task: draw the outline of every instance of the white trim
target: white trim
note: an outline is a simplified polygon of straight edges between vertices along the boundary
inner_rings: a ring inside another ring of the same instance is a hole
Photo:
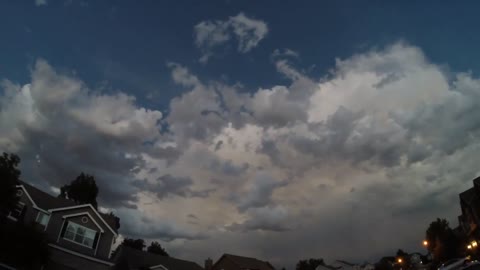
[[[149,269],[161,269],[168,270],[168,268],[167,268],[161,264],[160,264],[158,265],[157,265],[149,267]]]
[[[24,211],[25,207],[25,203],[24,203],[20,201],[18,201],[16,207],[15,205],[15,209],[18,205],[19,204],[23,205],[22,206],[22,208],[20,212],[20,216],[21,216],[23,211]],[[18,219],[12,216],[11,215],[12,211],[9,211],[8,215],[7,217],[12,220],[14,221],[18,221]],[[16,208],[15,211],[17,210]]]
[[[104,233],[104,230],[102,228],[88,212],[80,212],[82,213],[77,213],[66,215],[65,215],[61,218],[66,219],[72,217],[84,215],[88,215],[90,218],[99,229],[100,229],[101,233]],[[82,224],[77,224],[80,225]]]
[[[66,249],[56,245],[52,244],[48,244],[49,246],[73,255],[87,259],[93,261],[101,263],[109,266],[113,266],[115,264],[110,262],[95,258],[90,256],[84,255],[80,253]]]
[[[47,214],[42,212],[43,214],[48,215],[48,220],[46,224],[44,226],[44,230],[45,232],[47,228],[51,217],[51,215],[52,214],[48,213]],[[42,225],[44,224],[40,224],[38,221],[39,216],[41,212],[42,211],[38,211],[37,215],[35,219],[35,222],[41,225]]]
[[[102,235],[103,234],[99,233],[98,236],[95,249],[94,255],[96,256],[97,254],[98,247],[100,243],[100,239]],[[95,245],[95,240],[96,236],[94,239],[94,243]]]
[[[34,208],[45,213],[50,214],[48,211],[41,208],[37,206],[37,205],[33,200],[28,192],[24,186],[25,185],[16,185],[16,188],[20,188],[24,191],[24,195],[25,193],[32,204]]]
[[[61,234],[65,224],[65,219],[63,219],[62,226],[60,227],[59,234],[57,240],[57,244],[59,242]]]
[[[9,270],[16,270],[16,268],[9,266],[0,262],[0,266]]]
[[[109,259],[113,259],[110,257],[112,256],[113,246],[115,242],[116,238],[115,235],[113,238],[112,236],[112,241],[110,247],[108,257]]]
[[[49,209],[50,212],[62,211],[66,210],[75,209],[86,207],[90,207],[95,214],[99,217],[110,231],[116,236],[118,235],[109,225],[101,216],[95,208],[90,204],[84,204],[82,205],[78,205],[74,206],[66,207],[59,208]]]
[[[52,214],[48,211],[38,207],[34,205],[33,208],[38,210],[38,211],[42,212],[46,214],[50,214],[48,215]]]
[[[28,198],[33,205],[34,207],[38,207],[31,197],[29,193],[27,191],[23,185],[16,185],[16,188],[21,188],[24,192],[24,194],[26,194]]]
[[[68,239],[68,238],[63,237],[62,240],[68,241],[72,243],[74,243],[81,246],[91,249],[93,249],[93,247],[91,247],[82,243],[79,243],[73,240]]]

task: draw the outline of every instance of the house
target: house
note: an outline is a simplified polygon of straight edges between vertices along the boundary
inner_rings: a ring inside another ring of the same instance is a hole
[[[113,245],[117,236],[115,216],[100,213],[90,204],[77,205],[72,201],[52,196],[24,182],[18,182],[16,193],[19,199],[15,208],[9,213],[8,218],[11,222],[21,222],[27,224],[33,223],[40,230],[44,231],[49,242],[50,260],[46,269],[82,269],[97,270],[110,269],[114,264],[110,257]]]
[[[473,181],[474,186],[471,188],[459,194],[460,199],[460,203],[462,214],[458,218],[460,227],[465,236],[471,240],[478,239],[480,235],[478,228],[479,223],[480,225],[480,177],[476,177]]]
[[[207,259],[205,262],[205,270],[276,270],[269,262],[260,260],[253,258],[247,257],[228,254],[223,254],[220,258],[216,263],[212,265],[211,259]]]
[[[135,270],[148,269],[171,270],[204,270],[201,266],[193,262],[183,260],[174,258],[151,253],[135,249],[122,245],[116,253],[113,259],[116,263],[113,269],[118,270]]]

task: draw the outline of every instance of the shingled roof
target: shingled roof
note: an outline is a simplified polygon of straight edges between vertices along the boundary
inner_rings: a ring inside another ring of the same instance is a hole
[[[116,263],[114,269],[152,269],[156,266],[162,266],[169,270],[203,270],[203,268],[197,264],[193,262],[160,255],[138,250],[122,245],[119,249],[114,259],[115,263]]]
[[[44,210],[48,210],[58,208],[69,207],[78,205],[76,203],[70,200],[53,196],[23,181],[19,181],[19,185],[24,187],[28,194],[38,207]],[[116,227],[116,221],[114,216],[107,214],[101,213],[97,211],[100,215],[111,228],[117,232]]]
[[[235,264],[241,269],[258,270],[274,270],[275,268],[268,262],[259,260],[255,258],[241,256],[229,254],[224,254],[219,260],[219,261],[223,258],[227,259],[231,261]]]

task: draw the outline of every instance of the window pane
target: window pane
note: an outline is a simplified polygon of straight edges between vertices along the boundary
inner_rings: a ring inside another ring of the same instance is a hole
[[[79,244],[92,248],[96,233],[96,231],[89,229],[78,224],[72,222],[68,222],[67,228],[64,235],[64,238],[67,239],[71,240]]]
[[[88,246],[91,247],[93,246],[93,239],[88,238],[84,238],[83,244]]]
[[[91,230],[87,230],[85,233],[85,237],[89,238],[93,240],[95,237],[96,232]]]
[[[78,226],[77,229],[76,234],[83,236],[85,233],[85,228],[80,226]]]
[[[74,233],[75,233],[75,227],[72,223],[68,223],[67,230],[68,231]]]
[[[67,230],[66,232],[65,230],[64,238],[72,240],[74,239],[74,234],[71,232]]]
[[[80,243],[84,242],[83,241],[83,236],[78,234],[76,234],[75,237],[74,241]]]
[[[42,212],[39,212],[38,216],[37,217],[37,223],[42,224],[40,225],[46,226],[48,223],[49,219],[49,215],[46,214]]]

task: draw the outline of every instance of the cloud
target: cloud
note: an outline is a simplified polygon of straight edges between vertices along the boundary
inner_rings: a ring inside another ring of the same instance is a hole
[[[195,44],[203,52],[203,54],[199,62],[206,63],[213,54],[213,50],[225,44],[234,38],[237,42],[237,51],[241,53],[246,53],[256,47],[259,43],[268,33],[268,27],[266,23],[260,20],[253,19],[248,17],[242,13],[240,13],[235,16],[229,17],[228,20],[223,21],[219,20],[215,21],[203,21],[197,24],[194,28]]]
[[[275,207],[268,207],[258,208],[252,209],[248,211],[249,216],[247,220],[242,223],[235,223],[227,226],[227,229],[233,231],[247,232],[250,231],[263,231],[282,232],[290,229],[286,226],[288,214],[288,211],[284,208],[280,206]]]
[[[163,219],[161,221],[148,215],[141,214],[137,211],[125,210],[117,213],[123,217],[122,222],[122,231],[124,235],[136,238],[161,240],[169,242],[176,240],[199,240],[207,238],[208,234],[191,231],[192,229],[172,221]]]
[[[134,103],[135,99],[122,93],[105,95],[87,88],[81,81],[71,76],[59,74],[44,60],[39,60],[34,66],[31,83],[21,86],[8,81],[3,82],[4,93],[0,101],[2,107],[0,133],[2,148],[7,151],[17,152],[20,156],[27,158],[22,163],[25,177],[31,181],[46,182],[57,187],[71,181],[82,171],[94,175],[101,191],[100,201],[111,206],[122,204],[129,207],[136,200],[135,195],[129,191],[131,179],[134,177],[130,169],[141,163],[141,159],[138,155],[142,150],[144,141],[151,140],[158,136],[157,123],[163,115],[158,111],[137,107]],[[35,163],[29,162],[31,157],[35,157]]]
[[[265,171],[257,171],[254,176],[252,180],[247,187],[245,191],[239,194],[235,194],[233,200],[238,203],[238,208],[240,211],[244,211],[250,208],[257,208],[266,206],[270,204],[272,195],[275,189],[287,184],[287,181],[280,181],[274,178],[272,175]]]
[[[35,0],[35,5],[37,6],[41,6],[45,5],[45,7],[48,3],[47,0]]]
[[[23,178],[51,188],[68,182],[82,171],[94,174],[100,187],[101,204],[115,209],[122,218],[122,231],[125,235],[170,241],[166,249],[199,261],[222,252],[259,256],[279,265],[293,266],[297,258],[322,255],[325,259],[336,259],[339,253],[346,260],[374,260],[400,247],[415,251],[427,225],[438,216],[448,218],[454,226],[459,212],[458,193],[472,186],[471,180],[479,174],[480,124],[480,80],[469,73],[449,72],[428,60],[419,48],[405,43],[396,43],[384,48],[366,51],[344,59],[337,59],[329,74],[319,77],[310,77],[281,55],[275,56],[273,68],[289,81],[249,89],[198,76],[186,67],[175,63],[169,64],[173,81],[186,90],[171,100],[167,114],[137,104],[135,98],[120,92],[106,94],[100,89],[91,89],[80,79],[67,74],[60,74],[41,59],[33,68],[31,81],[23,86],[4,80],[0,97],[0,148],[21,154]],[[187,217],[189,213],[199,218]]]

